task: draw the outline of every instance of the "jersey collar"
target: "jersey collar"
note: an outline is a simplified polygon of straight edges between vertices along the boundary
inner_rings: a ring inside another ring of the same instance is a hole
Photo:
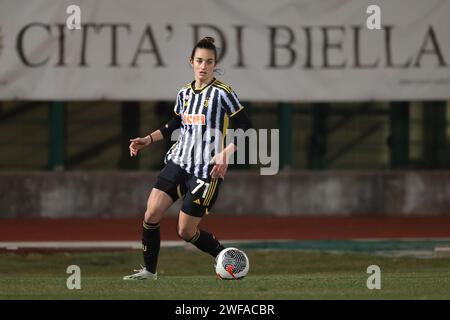
[[[216,79],[215,76],[211,81],[211,82],[207,84],[204,88],[200,89],[195,89],[195,81],[194,79],[191,83],[191,90],[196,94],[197,94],[201,93],[213,83],[217,80]]]

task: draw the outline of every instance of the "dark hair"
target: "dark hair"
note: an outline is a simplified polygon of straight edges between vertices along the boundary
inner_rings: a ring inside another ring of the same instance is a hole
[[[205,37],[198,41],[198,42],[194,47],[191,54],[191,60],[195,59],[194,58],[195,53],[196,49],[200,48],[201,49],[208,49],[213,51],[214,53],[214,57],[216,62],[217,60],[217,51],[216,47],[214,43],[214,38],[210,37]]]

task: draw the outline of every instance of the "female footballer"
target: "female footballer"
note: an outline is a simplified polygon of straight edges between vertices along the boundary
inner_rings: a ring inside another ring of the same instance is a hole
[[[232,88],[214,77],[214,72],[217,62],[217,50],[212,37],[205,37],[194,46],[189,61],[193,71],[195,80],[179,90],[176,100],[173,117],[169,122],[147,136],[131,139],[129,147],[130,156],[136,156],[140,150],[161,139],[170,139],[173,131],[179,129],[180,133],[178,139],[167,152],[164,160],[165,166],[159,174],[148,199],[143,224],[142,234],[143,254],[145,266],[132,275],[124,276],[123,280],[132,280],[157,279],[157,261],[160,248],[160,222],[168,208],[180,197],[183,202],[179,214],[177,228],[178,236],[215,258],[224,248],[212,234],[198,228],[200,221],[210,211],[218,196],[220,185],[227,171],[229,158],[237,149],[236,140],[225,147],[224,142],[229,117],[233,121],[236,129],[240,128],[245,131],[253,126]]]

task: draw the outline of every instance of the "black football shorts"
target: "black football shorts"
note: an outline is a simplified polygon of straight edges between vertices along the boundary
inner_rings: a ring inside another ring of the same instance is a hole
[[[223,179],[219,178],[215,179],[210,178],[206,179],[200,178],[188,173],[182,168],[170,161],[169,161],[159,174],[154,187],[164,192],[170,196],[174,202],[180,197],[183,201],[181,210],[187,214],[196,217],[202,217],[210,212],[218,196],[220,185]]]

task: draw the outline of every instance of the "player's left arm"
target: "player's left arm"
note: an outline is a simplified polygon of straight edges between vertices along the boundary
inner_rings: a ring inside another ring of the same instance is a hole
[[[244,133],[249,129],[253,129],[253,125],[248,115],[243,107],[238,111],[238,112],[231,116],[231,120],[233,125],[234,130],[241,129],[242,129]],[[237,151],[237,137],[235,134],[233,141],[234,142],[229,145],[234,145],[234,147]]]
[[[221,91],[221,103],[222,107],[225,111],[230,119],[234,129],[242,129],[244,132],[253,127],[253,126],[249,117],[241,103],[235,91],[230,87],[226,85],[225,90]],[[235,135],[232,145],[235,147],[229,147],[235,151],[236,151],[237,147],[237,139]]]
[[[210,161],[215,165],[211,171],[212,178],[216,178],[219,177],[224,178],[227,171],[228,165],[228,160],[237,150],[237,138],[238,137],[234,136],[234,141],[227,146],[218,154]],[[245,132],[249,129],[253,128],[252,122],[242,106],[239,110],[230,116],[234,129],[241,129]]]

